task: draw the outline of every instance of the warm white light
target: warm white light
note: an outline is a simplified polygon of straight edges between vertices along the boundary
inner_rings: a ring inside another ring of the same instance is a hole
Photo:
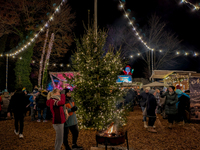
[[[132,58],[133,58],[133,55],[129,56]]]
[[[162,52],[162,50],[159,50],[159,52]]]
[[[123,4],[121,4],[120,7],[123,8]]]
[[[52,17],[51,15],[50,20],[53,20],[53,16]]]
[[[194,56],[197,56],[199,54],[195,53],[194,52]]]
[[[132,25],[133,23],[134,22],[130,21],[129,24]]]
[[[32,63],[35,63],[35,61],[32,61]]]
[[[70,67],[69,63],[68,65],[67,63],[67,67]]]
[[[53,64],[53,66],[56,66],[56,64]]]
[[[179,52],[175,53],[178,55],[179,55]]]
[[[22,58],[23,57],[18,58],[21,60]]]
[[[140,53],[138,53],[138,56],[140,56]]]
[[[63,67],[63,64],[60,64],[61,67]]]
[[[128,17],[128,14],[126,12],[125,16]]]
[[[189,53],[185,53],[186,57],[188,54]]]
[[[12,57],[15,58],[15,56]]]
[[[27,44],[30,45],[30,42]]]

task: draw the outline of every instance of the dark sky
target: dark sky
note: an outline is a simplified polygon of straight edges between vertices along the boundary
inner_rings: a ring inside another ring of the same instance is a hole
[[[163,21],[167,22],[167,30],[171,31],[177,35],[182,42],[181,45],[187,52],[191,52],[195,51],[200,53],[200,37],[199,39],[200,31],[200,11],[193,11],[191,6],[184,4],[179,4],[180,0],[126,0],[125,8],[131,10],[131,16],[136,18],[136,23],[138,23],[141,28],[147,24],[148,18],[154,13],[161,17]],[[98,24],[99,28],[105,28],[109,25],[114,25],[115,26],[121,21],[123,16],[123,12],[119,8],[119,0],[98,0]],[[76,36],[78,37],[83,34],[84,29],[83,26],[83,21],[87,26],[88,18],[88,8],[91,12],[90,18],[93,19],[93,12],[94,0],[68,0],[74,12],[76,12],[76,19],[77,25],[75,29]],[[200,64],[199,57],[197,58],[189,56],[182,56],[177,59],[183,64],[169,69],[173,69],[192,70],[200,72],[200,67],[198,67]],[[200,3],[200,0],[189,0],[194,3]],[[134,68],[138,65],[133,63],[131,64]]]

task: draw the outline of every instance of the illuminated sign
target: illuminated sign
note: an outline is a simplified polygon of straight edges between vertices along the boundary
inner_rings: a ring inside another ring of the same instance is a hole
[[[117,81],[115,82],[120,83],[132,83],[132,76],[130,75],[119,75]]]

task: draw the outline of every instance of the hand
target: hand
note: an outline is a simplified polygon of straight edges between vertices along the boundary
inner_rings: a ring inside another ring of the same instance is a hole
[[[7,115],[8,119],[10,116],[10,112],[8,112]]]
[[[63,90],[62,89],[61,94],[65,94],[65,90]]]
[[[72,113],[73,112],[77,111],[77,106],[75,106],[71,108]]]
[[[137,94],[140,95],[140,93]]]

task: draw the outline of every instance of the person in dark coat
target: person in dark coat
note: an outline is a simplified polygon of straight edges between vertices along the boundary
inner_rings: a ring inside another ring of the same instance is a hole
[[[178,112],[177,121],[180,122],[180,125],[184,125],[187,120],[186,113],[185,111],[189,108],[187,108],[188,106],[188,102],[190,102],[190,96],[185,93],[184,93],[179,89],[177,89],[176,92],[178,95],[178,105],[177,103],[178,107]]]
[[[149,94],[150,87],[146,87],[144,92],[140,93],[142,94],[138,93],[138,99],[142,99],[140,100],[140,104],[142,111],[143,112],[144,112],[146,105],[146,104]],[[144,126],[146,128],[148,128],[146,121],[146,116],[143,116]]]
[[[176,120],[176,116],[178,112],[178,110],[176,106],[176,104],[178,101],[178,97],[174,90],[175,90],[175,87],[174,86],[170,86],[168,89],[168,91],[161,95],[163,96],[160,97],[166,97],[165,104],[165,112],[168,116],[168,118],[169,126],[168,126],[171,130],[174,121]]]
[[[63,140],[66,150],[71,150],[71,149],[68,143],[68,138],[69,130],[71,131],[73,139],[72,143],[73,145],[72,144],[72,149],[82,149],[82,147],[78,146],[77,145],[77,141],[79,133],[78,127],[78,123],[76,115],[77,107],[74,102],[72,98],[71,97],[71,91],[69,89],[65,89],[66,97],[65,105],[68,112],[69,116],[67,120],[64,125],[64,140]]]
[[[8,108],[8,112],[7,116],[10,117],[10,112],[12,111],[14,114],[15,124],[15,128],[14,133],[17,135],[19,135],[19,138],[23,138],[24,137],[23,135],[24,119],[24,113],[26,109],[25,95],[24,92],[23,93],[20,87],[12,97],[10,101],[9,107]],[[20,122],[20,130],[18,130],[18,122]]]
[[[153,133],[157,132],[154,128],[154,124],[156,120],[156,116],[155,111],[156,111],[157,103],[155,95],[156,95],[156,91],[154,90],[150,90],[149,93],[147,102],[146,106],[147,116],[149,118],[148,125],[148,131],[151,132],[155,132]]]
[[[47,110],[47,105],[46,104],[48,92],[45,90],[43,90],[38,96],[36,99],[38,114],[38,118],[37,122],[41,122],[41,111],[43,111],[43,122],[47,122],[46,118]]]

